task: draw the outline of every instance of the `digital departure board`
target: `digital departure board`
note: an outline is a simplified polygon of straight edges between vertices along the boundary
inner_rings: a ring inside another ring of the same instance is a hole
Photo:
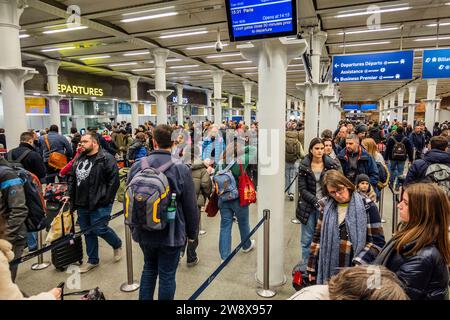
[[[237,41],[258,39],[279,37],[297,34],[297,23],[296,0],[226,0],[226,5],[228,21],[228,25],[230,41]]]

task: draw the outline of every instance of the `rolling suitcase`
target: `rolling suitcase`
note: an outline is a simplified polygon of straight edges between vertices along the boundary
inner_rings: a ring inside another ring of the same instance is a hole
[[[64,271],[67,266],[74,263],[78,263],[81,265],[83,261],[83,252],[82,237],[78,236],[73,239],[68,243],[60,247],[55,248],[51,250],[51,260],[53,264],[57,270]],[[61,219],[63,233],[63,237],[51,243],[55,245],[59,241],[63,241],[66,235],[64,225],[64,219]],[[71,233],[75,233],[75,224],[72,211],[71,213],[72,225]]]

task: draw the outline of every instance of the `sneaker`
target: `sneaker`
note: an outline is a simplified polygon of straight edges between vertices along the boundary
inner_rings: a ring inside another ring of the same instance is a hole
[[[289,194],[289,199],[290,201],[294,201],[294,195],[293,194]]]
[[[121,260],[122,256],[122,249],[121,247],[117,249],[114,249],[114,261],[117,262]]]
[[[81,274],[86,273],[99,265],[100,264],[95,264],[88,263],[81,265],[79,271]]]
[[[386,223],[387,221],[385,219],[381,219],[381,223]]]
[[[198,257],[193,261],[191,262],[187,262],[187,267],[193,267],[199,263],[199,259]]]
[[[251,243],[250,247],[246,249],[242,249],[243,252],[246,253],[247,253],[254,249],[256,241],[253,239],[251,239]]]
[[[200,230],[199,233],[199,235],[204,235],[208,232],[204,230]]]

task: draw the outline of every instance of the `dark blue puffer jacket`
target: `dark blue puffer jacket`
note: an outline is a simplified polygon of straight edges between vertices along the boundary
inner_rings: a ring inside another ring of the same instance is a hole
[[[389,259],[385,265],[388,269],[395,273],[404,286],[405,291],[411,300],[443,300],[448,299],[448,288],[449,276],[447,266],[441,254],[433,244],[425,247],[418,251],[416,255],[410,256],[405,256],[396,252]],[[402,252],[408,252],[415,243],[411,243],[406,245],[402,248]]]
[[[425,178],[425,174],[429,166],[436,163],[445,164],[450,166],[450,154],[444,151],[442,151],[437,149],[433,149],[426,153],[423,159],[419,159],[414,161],[408,172],[407,176],[405,180],[405,185],[412,183],[416,183],[420,182]]]

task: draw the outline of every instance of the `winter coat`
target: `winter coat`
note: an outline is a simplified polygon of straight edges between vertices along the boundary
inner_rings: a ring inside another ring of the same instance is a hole
[[[437,163],[441,164],[445,164],[450,167],[450,154],[444,151],[436,149],[432,149],[427,153],[426,153],[423,159],[419,159],[414,161],[407,174],[405,181],[405,185],[412,183],[417,183],[424,179],[427,170],[430,165]]]
[[[426,143],[425,142],[425,137],[423,133],[416,134],[415,132],[412,132],[409,138],[412,144],[413,148],[415,148],[417,151],[422,152],[422,151],[425,147]]]
[[[136,139],[130,147],[129,147],[127,156],[128,160],[136,160],[135,157],[142,147],[146,148],[145,143],[138,139]]]
[[[78,190],[77,186],[76,171],[78,164],[87,159],[86,155],[80,155],[73,164],[69,186],[69,193],[72,200],[71,203],[74,209],[76,209],[75,202],[77,192],[89,192],[89,205],[88,210],[93,211],[99,208],[105,207],[114,203],[115,197],[120,184],[117,163],[114,157],[101,149],[99,149],[89,175],[89,190]]]
[[[41,145],[41,152],[43,155],[43,159],[45,163],[48,163],[48,160],[50,152],[45,141],[45,137],[48,137],[48,141],[52,152],[57,152],[63,154],[65,154],[68,158],[72,157],[72,146],[64,136],[59,134],[55,132],[50,131],[48,134],[40,137],[39,141]]]
[[[201,160],[195,160],[191,168],[192,172],[192,175],[195,187],[195,191],[197,198],[197,205],[200,207],[205,205],[206,200],[210,195],[212,191],[212,182],[209,174],[207,171],[205,166]]]
[[[398,135],[393,136],[387,140],[386,144],[386,148],[384,158],[386,160],[392,160],[392,152],[396,141],[400,143],[403,139],[404,140],[403,142],[405,146],[407,155],[407,157],[411,162],[413,159],[413,146],[410,141],[405,135],[401,134],[396,134]]]
[[[297,218],[304,224],[306,224],[310,215],[311,214],[318,211],[317,206],[319,200],[316,196],[316,181],[315,176],[311,168],[311,164],[312,160],[310,155],[308,154],[300,164],[299,169],[298,183],[299,195],[299,201],[297,209]],[[324,168],[321,175],[320,179],[320,183],[323,189],[323,178],[325,174],[328,170],[338,170],[339,168],[335,161],[334,161],[328,156],[324,156]]]
[[[355,154],[353,155],[347,154],[347,148],[343,149],[338,156],[338,158],[341,164],[343,172],[346,177],[349,177],[350,167],[348,157],[353,156],[359,157],[357,164],[357,172],[355,177],[360,174],[364,174],[368,175],[370,179],[370,183],[374,188],[376,190],[378,179],[379,181],[379,175],[378,168],[375,161],[373,157],[368,154],[367,151],[360,147],[361,149],[361,155]],[[352,182],[354,183],[354,179]]]
[[[148,231],[138,228],[133,228],[133,239],[141,244],[159,247],[163,246],[174,247],[180,247],[186,244],[186,236],[190,239],[195,239],[198,233],[199,223],[199,216],[196,193],[191,171],[188,166],[180,162],[171,166],[165,173],[169,183],[171,193],[176,193],[177,205],[177,209],[174,223],[169,224],[165,229],[158,231]],[[155,150],[147,157],[140,160],[149,162],[150,167],[156,168],[160,167],[172,159],[170,152],[165,150]],[[131,167],[127,183],[127,185],[140,170],[140,161]]]
[[[13,169],[7,167],[7,163],[4,159],[0,159],[0,214],[6,222],[6,237],[4,239],[14,244],[21,244],[26,242],[27,234],[27,229],[25,223],[25,221],[28,215],[28,210],[26,203],[25,195],[22,182]]]
[[[25,298],[20,290],[17,285],[12,282],[11,277],[11,273],[9,267],[9,262],[13,260],[14,256],[12,249],[12,244],[5,240],[0,239],[0,300],[55,300],[54,296],[47,292],[45,292],[29,298]]]
[[[41,156],[34,147],[27,143],[22,142],[18,147],[10,151],[13,159],[14,160],[18,159],[22,154],[28,150],[31,150],[21,162],[22,166],[27,170],[36,175],[40,180],[44,178],[46,174],[46,168],[43,160]]]
[[[401,248],[400,253],[395,250],[387,260],[385,266],[397,275],[398,279],[403,283],[405,292],[413,300],[448,300],[448,289],[449,279],[448,268],[441,254],[434,244],[425,247],[421,249],[413,256],[404,256],[402,253],[409,251],[415,244],[410,242]]]
[[[349,238],[347,228],[345,223],[342,223],[339,227],[340,238],[339,257],[340,267],[350,267],[351,265],[364,264],[369,264],[374,261],[374,260],[385,244],[385,240],[379,212],[376,204],[367,198],[364,198],[365,202],[365,207],[367,218],[367,226],[366,245],[364,249],[360,252],[358,256],[354,256],[353,246]],[[324,212],[320,210],[320,214],[317,223],[315,232],[311,244],[307,270],[311,274],[316,275],[318,270],[319,254],[322,228]],[[350,261],[350,265],[344,265],[344,261]],[[328,201],[336,201],[331,199]]]

